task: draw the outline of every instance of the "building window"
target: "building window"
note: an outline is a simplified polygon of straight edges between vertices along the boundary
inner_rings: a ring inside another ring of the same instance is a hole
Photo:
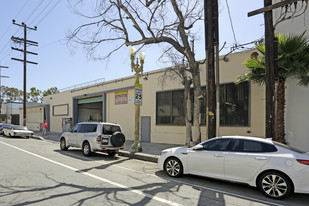
[[[249,126],[250,122],[249,121],[249,82],[245,82],[237,85],[233,83],[225,84],[220,85],[220,126]],[[185,110],[184,93],[184,89],[180,90],[177,90],[161,92],[157,92],[156,101],[156,125],[185,125]],[[201,100],[200,125],[206,125],[206,99],[204,96]],[[193,88],[191,92],[192,106],[191,110],[193,115],[193,109],[194,104],[193,93]],[[205,92],[205,87],[201,87],[204,94]]]
[[[156,124],[159,125],[185,125],[185,121],[184,102],[184,90],[174,90],[176,91],[158,92],[157,94],[156,101]]]
[[[223,126],[249,126],[249,82],[245,82],[237,85],[233,83],[225,84],[220,85],[220,125]]]

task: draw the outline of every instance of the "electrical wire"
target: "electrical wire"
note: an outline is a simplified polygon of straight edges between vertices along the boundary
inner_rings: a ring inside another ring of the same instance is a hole
[[[7,50],[10,50],[5,52],[5,49],[6,51],[8,45],[10,44],[11,40],[8,40],[8,41],[1,51],[0,52],[0,60],[4,59],[5,58],[10,55],[11,51],[10,49]],[[28,21],[38,10],[42,4],[45,0],[41,0],[43,1],[40,1],[28,16],[25,22],[29,22]],[[62,1],[60,0],[58,0],[54,6],[49,9],[46,13],[38,22],[38,24],[44,19],[45,19],[48,14]],[[37,20],[39,18],[52,2],[52,0],[49,1],[49,2],[41,11],[34,19],[31,23],[31,24]],[[30,0],[27,0],[23,6],[18,13],[16,17],[20,14],[22,9],[24,9],[24,8],[29,1]],[[20,26],[13,35],[14,37],[20,30]],[[16,36],[20,37],[22,35],[22,31],[19,35]],[[7,32],[6,32],[3,35],[4,37]]]
[[[235,33],[233,24],[232,20],[229,6],[228,1],[229,0],[226,0],[227,10],[228,8],[228,13],[230,21],[231,27],[233,33],[234,39],[234,43],[237,44],[236,36]]]
[[[30,0],[27,0],[20,9],[17,13],[17,14],[14,19],[16,19],[20,14],[22,10],[23,8],[24,10],[24,8],[28,3]],[[7,33],[9,29],[10,25],[9,25],[3,34],[0,38],[0,43],[3,38]]]
[[[45,0],[41,0],[43,1],[39,2],[39,4],[37,4],[36,8],[33,10],[32,11],[29,15],[27,19],[26,17],[25,23],[29,22],[28,21],[34,14],[41,5]]]
[[[52,0],[50,0],[48,4],[44,7],[34,20],[29,24],[32,25],[33,21],[34,23],[37,18],[38,20],[38,18],[46,9],[52,2]]]
[[[42,21],[43,20],[44,20],[48,14],[50,14],[53,9],[62,1],[60,0],[58,0],[54,6],[45,14],[37,24],[38,26]]]

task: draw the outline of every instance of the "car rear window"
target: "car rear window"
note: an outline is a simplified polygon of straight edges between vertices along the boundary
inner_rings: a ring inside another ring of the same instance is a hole
[[[294,148],[292,147],[279,142],[273,141],[275,145],[280,146],[293,151],[300,153],[306,153],[306,152],[297,148]]]
[[[121,130],[120,126],[116,125],[105,125],[104,123],[103,127],[103,131],[102,129],[104,135],[114,135],[112,134],[119,131],[120,133],[121,131]]]
[[[234,139],[234,143],[231,148],[231,151],[238,152],[254,153],[271,152],[276,152],[277,150],[277,149],[274,145],[262,142],[257,141],[240,139],[236,139],[235,141]]]

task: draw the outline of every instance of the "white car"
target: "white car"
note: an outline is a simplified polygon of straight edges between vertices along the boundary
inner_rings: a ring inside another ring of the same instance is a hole
[[[170,177],[178,177],[184,174],[190,174],[249,184],[251,186],[258,187],[263,194],[274,199],[283,199],[293,192],[300,193],[309,193],[309,154],[300,150],[291,148],[283,144],[275,142],[270,139],[257,138],[253,137],[230,136],[214,138],[201,143],[191,148],[183,147],[174,148],[163,150],[158,158],[158,167],[166,172]]]
[[[28,138],[33,136],[33,131],[28,130],[27,127],[23,126],[15,125],[14,125],[7,127],[3,128],[4,135],[7,136],[13,136],[11,137],[15,136],[24,137]]]
[[[81,148],[85,156],[91,156],[93,152],[97,151],[106,152],[110,156],[114,156],[119,150],[123,148],[125,141],[125,137],[120,126],[121,125],[111,123],[99,122],[80,122],[74,126],[70,132],[65,132],[61,135],[60,140],[60,146],[61,150],[66,150],[70,147],[74,147]]]

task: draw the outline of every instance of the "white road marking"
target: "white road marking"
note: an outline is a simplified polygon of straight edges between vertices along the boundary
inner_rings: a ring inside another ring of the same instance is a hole
[[[158,177],[157,175],[151,174],[128,168],[115,165],[111,165],[111,167],[115,167],[138,173],[145,174],[149,176],[154,177],[161,179],[165,179],[167,181],[179,183],[194,187],[200,188],[202,189],[211,191],[221,193],[232,196],[251,201],[259,202],[267,205],[282,206],[284,205],[280,204],[279,204],[266,201],[258,199],[252,198],[234,193],[228,192],[225,191],[194,184],[183,181],[181,181],[174,179],[163,177]],[[24,150],[20,148],[8,144],[0,141],[1,143],[20,150],[33,155],[49,161],[62,166],[62,163],[55,162],[46,158]],[[72,154],[68,154],[66,155],[81,159],[89,160],[93,160],[93,159],[76,155]],[[148,194],[138,190],[138,194],[144,195],[152,199],[159,198]],[[69,169],[76,171],[86,175],[91,176],[91,174],[87,175],[89,174],[86,172],[80,172],[81,171],[70,167]],[[121,185],[124,186],[119,188],[124,188],[130,191],[134,191],[136,193],[134,189]],[[171,202],[166,204],[177,205],[181,205],[174,202],[163,199],[165,201]],[[94,161],[104,165],[108,164],[109,163],[105,163],[101,160]],[[101,181],[107,182],[110,180],[105,180],[103,177]],[[63,166],[68,168],[70,166],[64,165]],[[118,184],[117,182],[113,185]]]
[[[8,146],[26,153],[31,155],[42,159],[58,165],[74,171],[79,173],[107,183],[123,189],[125,189],[129,191],[155,200],[161,202],[165,204],[176,206],[180,206],[181,204],[176,203],[172,201],[167,200],[156,196],[151,195],[139,190],[136,190],[130,187],[105,179],[87,172],[80,171],[80,170],[75,168],[61,163],[47,158],[36,154],[25,150],[15,146],[8,144],[4,142],[0,141],[0,143]]]

